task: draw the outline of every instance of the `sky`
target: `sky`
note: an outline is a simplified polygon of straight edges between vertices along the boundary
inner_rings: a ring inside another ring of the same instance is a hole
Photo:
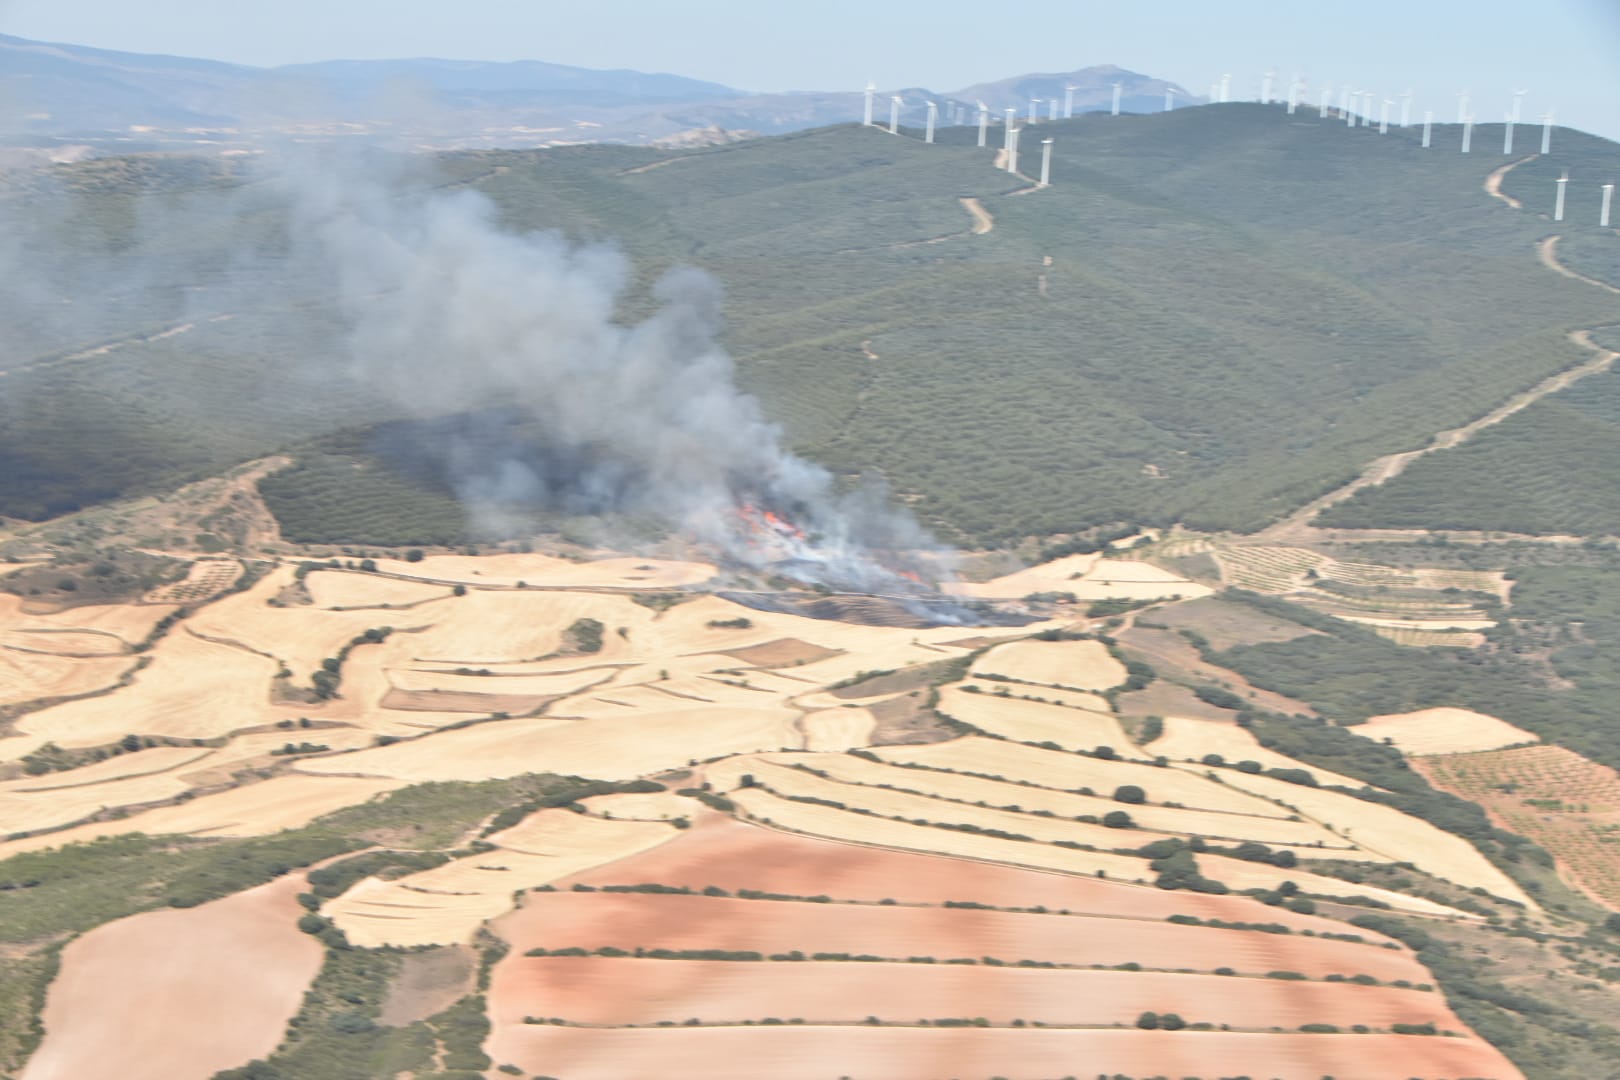
[[[1369,0],[1338,4],[1260,0],[1030,0],[1006,7],[958,0],[818,0],[814,4],[741,0],[98,0],[0,0],[0,33],[138,52],[160,52],[266,66],[326,59],[428,56],[498,61],[528,59],[588,67],[665,71],[753,90],[861,88],[870,78],[883,89],[914,86],[944,91],[1029,72],[1062,72],[1107,63],[1179,83],[1196,95],[1230,72],[1234,96],[1256,96],[1265,70],[1303,74],[1313,85],[1349,83],[1394,97],[1411,88],[1418,114],[1431,107],[1439,120],[1456,119],[1458,90],[1466,88],[1480,122],[1500,122],[1515,90],[1525,90],[1524,117],[1537,118],[1552,107],[1558,122],[1620,139],[1620,0],[1549,0],[1533,5],[1503,0]]]

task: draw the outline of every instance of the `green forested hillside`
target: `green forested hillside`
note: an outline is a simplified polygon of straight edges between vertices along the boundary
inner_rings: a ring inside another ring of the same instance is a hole
[[[1566,330],[1613,321],[1613,298],[1538,265],[1534,243],[1549,231],[1530,200],[1517,212],[1481,189],[1500,154],[1456,154],[1455,129],[1437,127],[1434,150],[1419,149],[1415,130],[1386,136],[1248,104],[1130,117],[1090,116],[1038,126],[1024,135],[1023,172],[1038,171],[1039,137],[1054,136],[1053,187],[1040,191],[994,167],[969,130],[945,130],[938,145],[851,125],[687,153],[602,146],[455,156],[441,162],[434,182],[484,191],[511,229],[562,228],[578,238],[613,239],[636,260],[636,280],[621,314],[631,320],[650,310],[644,286],[669,265],[687,261],[713,272],[727,287],[727,335],[745,387],[759,395],[798,451],[846,474],[878,469],[928,523],[953,539],[989,544],[1121,519],[1252,530],[1343,480],[1374,455],[1423,444],[1432,431],[1464,423],[1549,374],[1591,355],[1566,341]],[[78,492],[103,497],[382,416],[360,388],[346,382],[335,334],[310,334],[301,320],[289,348],[332,353],[331,378],[240,423],[205,403],[241,400],[230,360],[212,359],[203,373],[183,353],[202,336],[182,336],[70,365],[81,387],[66,388],[62,365],[22,376],[57,399],[48,439],[35,429],[0,428],[0,459],[30,463],[0,482],[0,512],[33,516]],[[72,440],[78,411],[92,416],[102,363],[140,367],[114,400],[129,403],[128,425],[152,432],[150,460],[123,451],[139,434]],[[1532,190],[1565,153],[1583,169],[1620,168],[1620,146],[1562,132],[1552,159],[1518,168],[1507,178]],[[181,390],[218,424],[192,420],[183,455],[170,454],[151,401],[173,402]],[[249,363],[273,381],[278,313],[270,311]],[[962,198],[978,198],[995,226],[979,236]],[[42,501],[39,487],[55,481],[67,491]]]

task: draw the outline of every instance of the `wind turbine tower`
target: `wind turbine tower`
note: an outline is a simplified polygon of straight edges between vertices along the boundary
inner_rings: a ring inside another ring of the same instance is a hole
[[[1461,152],[1466,154],[1470,152],[1473,123],[1473,118],[1470,116],[1463,121],[1463,126]]]
[[[1297,75],[1289,86],[1287,97],[1286,113],[1291,116],[1295,115],[1297,107],[1299,95],[1301,88],[1301,83]]]
[[[1016,109],[1009,107],[1006,111],[1006,120],[1004,134],[1004,156],[1009,164],[1012,158],[1016,126]],[[1010,165],[1008,171],[1011,171]]]
[[[1553,121],[1553,111],[1549,109],[1543,119],[1543,129],[1540,150],[1541,155],[1546,155],[1550,153],[1550,149]]]
[[[1031,125],[1037,122],[1038,114],[1038,107],[1041,99],[1032,97],[1029,102],[1028,117],[1028,121]]]
[[[1271,102],[1271,97],[1273,82],[1275,74],[1275,69],[1271,69],[1263,74],[1261,85],[1260,103],[1269,105]]]
[[[979,117],[978,146],[982,148],[987,145],[987,139],[989,119],[989,111],[987,106],[983,101],[978,102]]]
[[[1220,103],[1226,103],[1229,99],[1231,75],[1228,73],[1222,75],[1219,84],[1219,93],[1218,95]]]
[[[1384,135],[1388,133],[1390,107],[1395,103],[1390,99],[1384,99],[1381,108],[1379,128],[1379,134]]]
[[[1615,185],[1612,183],[1602,185],[1602,198],[1600,214],[1600,227],[1607,228],[1610,224],[1610,211]]]
[[[1504,122],[1504,142],[1503,151],[1504,155],[1511,155],[1513,151],[1513,135],[1515,119],[1511,111],[1505,115]]]
[[[1410,126],[1410,118],[1413,95],[1413,90],[1407,89],[1401,97],[1401,109],[1399,125],[1403,129]]]
[[[1458,118],[1457,123],[1464,124],[1468,121],[1469,92],[1466,88],[1458,92]]]
[[[1568,180],[1568,174],[1566,170],[1557,181],[1557,190],[1553,220],[1560,223],[1564,219],[1565,197]]]
[[[1167,88],[1165,92],[1165,99],[1164,112],[1172,111],[1174,107],[1174,88]]]
[[[1073,114],[1074,91],[1078,88],[1072,84],[1065,84],[1065,93],[1063,114],[1065,119],[1072,118]]]
[[[927,114],[925,134],[925,143],[932,144],[935,140],[935,129],[937,120],[938,108],[936,103],[932,101],[927,101]]]
[[[1327,117],[1331,105],[1333,90],[1331,84],[1325,84],[1320,91],[1319,104],[1319,120]]]
[[[1054,139],[1049,137],[1042,140],[1042,160],[1039,187],[1044,188],[1050,186],[1050,166]]]
[[[890,121],[889,128],[890,134],[898,134],[898,123],[899,113],[902,102],[902,98],[898,95],[891,96]]]
[[[873,126],[875,85],[869,81],[865,89],[864,98],[864,115],[863,126]]]
[[[1349,103],[1341,111],[1348,127],[1353,128],[1357,126],[1357,116],[1356,111],[1359,107],[1362,92],[1353,88],[1346,92],[1346,99]]]
[[[1007,171],[1012,174],[1017,174],[1017,166],[1021,131],[1015,128],[1011,133],[1010,149],[1008,154]]]
[[[1521,110],[1522,100],[1528,90],[1521,89],[1513,92],[1512,115],[1512,119],[1514,123],[1519,123],[1521,116]]]
[[[1120,115],[1122,84],[1116,81],[1113,85],[1112,104],[1111,115],[1116,117]]]
[[[1424,114],[1423,133],[1421,147],[1427,149],[1431,147],[1432,137],[1432,128],[1433,114],[1432,110],[1427,110]]]
[[[1057,98],[1048,99],[1048,119],[1055,122],[1059,117],[1059,103]]]

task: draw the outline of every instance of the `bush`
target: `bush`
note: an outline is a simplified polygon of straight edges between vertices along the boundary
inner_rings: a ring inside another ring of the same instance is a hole
[[[1140,786],[1127,784],[1117,787],[1113,794],[1114,801],[1136,805],[1146,803],[1146,793]]]
[[[1159,1028],[1160,1024],[1160,1019],[1157,1013],[1147,1011],[1140,1014],[1135,1022],[1135,1026],[1140,1029],[1149,1030],[1155,1030]]]
[[[1134,822],[1128,813],[1122,810],[1108,812],[1102,817],[1101,824],[1108,828],[1121,829],[1134,828]]]

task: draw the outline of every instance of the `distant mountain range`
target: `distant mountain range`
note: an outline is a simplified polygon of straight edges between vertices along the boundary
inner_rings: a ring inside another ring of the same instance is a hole
[[[864,106],[861,91],[813,91],[761,94],[671,74],[589,69],[535,61],[500,63],[436,59],[344,60],[265,68],[180,57],[120,52],[0,36],[0,141],[43,158],[63,159],[112,151],[227,148],[245,144],[254,133],[273,132],[299,137],[393,136],[419,148],[532,147],[587,142],[723,141],[743,133],[775,134],[858,119]],[[892,96],[902,96],[901,123],[922,124],[930,99],[940,105],[940,122],[974,122],[980,100],[999,115],[1009,107],[1026,116],[1033,96],[1043,117],[1072,90],[1075,112],[1110,108],[1114,83],[1120,84],[1124,112],[1159,111],[1169,88],[1181,103],[1200,101],[1177,85],[1105,65],[1063,73],[1025,75],[945,93],[918,87],[880,90],[876,119],[887,122]]]

